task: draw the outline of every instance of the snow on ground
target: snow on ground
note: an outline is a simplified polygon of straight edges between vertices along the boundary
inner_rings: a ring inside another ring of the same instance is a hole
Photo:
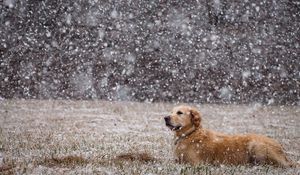
[[[234,167],[202,165],[195,167],[175,163],[172,153],[172,134],[164,124],[163,117],[168,114],[174,104],[157,103],[153,104],[147,103],[121,102],[93,101],[35,100],[6,100],[0,102],[0,173],[8,174],[12,173],[41,174],[300,174],[299,169],[290,169],[286,170],[278,168],[261,166],[251,167],[244,166]],[[240,133],[253,132],[266,135],[274,138],[284,145],[285,149],[292,160],[300,160],[299,146],[300,142],[300,106],[263,106],[258,104],[242,105],[226,105],[201,104],[196,105],[203,115],[203,126],[212,129],[228,133]],[[152,161],[127,161],[117,160],[117,156],[126,153],[144,153],[151,156]]]

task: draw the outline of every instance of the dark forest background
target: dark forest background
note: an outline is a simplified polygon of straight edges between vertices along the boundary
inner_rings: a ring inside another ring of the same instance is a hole
[[[223,103],[248,103],[257,102],[267,104],[300,104],[300,4],[298,0],[271,0],[267,1],[255,0],[246,1],[224,0],[193,0],[189,1],[175,0],[122,0],[118,1],[106,0],[1,0],[0,5],[0,98],[5,99],[15,98],[36,99],[89,99],[122,100],[149,102],[163,101],[168,102]]]

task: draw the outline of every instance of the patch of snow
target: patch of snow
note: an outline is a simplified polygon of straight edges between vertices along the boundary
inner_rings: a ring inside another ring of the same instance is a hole
[[[111,17],[114,18],[118,18],[118,13],[116,9],[113,9],[110,14]]]
[[[220,95],[219,93],[220,98],[227,100],[230,100],[232,97],[232,91],[230,87],[222,87],[219,91]]]
[[[13,8],[15,5],[15,0],[4,0],[3,4],[4,2],[4,6],[5,5],[9,7],[9,8]]]

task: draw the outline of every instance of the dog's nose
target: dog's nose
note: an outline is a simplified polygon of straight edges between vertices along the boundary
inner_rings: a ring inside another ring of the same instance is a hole
[[[170,116],[165,116],[164,119],[166,122],[170,121]]]

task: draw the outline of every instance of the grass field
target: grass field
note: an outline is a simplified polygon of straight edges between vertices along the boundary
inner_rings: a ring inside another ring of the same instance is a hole
[[[5,100],[0,102],[0,174],[135,174],[239,174],[300,174],[300,170],[295,168],[287,169],[276,168],[267,166],[241,166],[237,167],[202,165],[195,167],[175,163],[172,151],[173,135],[169,129],[164,125],[163,116],[167,115],[174,104],[167,104],[159,103],[155,104],[126,102],[86,101],[71,101],[53,100],[49,101],[27,100]],[[283,145],[289,157],[293,160],[300,160],[300,106],[269,106],[265,107],[258,104],[244,105],[205,105],[196,105],[203,115],[203,126],[212,129],[228,133],[242,133],[253,132],[266,135],[276,139]]]

